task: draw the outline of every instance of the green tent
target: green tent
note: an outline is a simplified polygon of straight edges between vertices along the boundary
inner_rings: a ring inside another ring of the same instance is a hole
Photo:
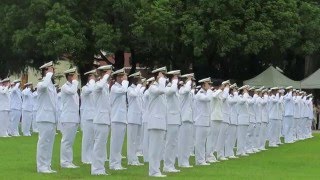
[[[252,86],[257,86],[255,87],[264,86],[269,88],[272,87],[281,87],[292,86],[295,88],[300,89],[300,81],[295,81],[289,78],[284,75],[278,70],[272,66],[271,66],[255,77],[251,79],[245,81],[242,83]]]
[[[301,89],[320,89],[320,69],[319,69],[312,74],[306,78],[301,81]]]

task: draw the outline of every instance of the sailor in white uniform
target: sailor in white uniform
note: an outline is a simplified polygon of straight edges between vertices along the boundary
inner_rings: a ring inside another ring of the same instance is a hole
[[[54,86],[53,80],[54,72],[53,63],[49,62],[41,66],[40,68],[42,71],[43,80],[37,84],[38,100],[38,108],[36,120],[38,125],[39,135],[37,146],[37,169],[38,173],[56,173],[56,171],[52,170],[51,167],[52,153],[55,136],[56,132],[57,114],[57,94],[56,89]]]
[[[107,175],[104,165],[107,158],[107,149],[106,149],[109,132],[111,120],[110,122],[110,114],[111,106],[110,108],[109,87],[109,80],[112,70],[112,65],[106,65],[104,66],[100,66],[97,70],[101,78],[98,82],[97,80],[94,90],[94,93],[96,106],[95,107],[95,116],[93,120],[94,128],[94,143],[92,156],[91,171],[91,175]]]
[[[256,121],[254,134],[253,149],[254,152],[260,152],[260,134],[261,130],[262,116],[262,91],[264,87],[261,87],[255,90],[255,92],[254,97],[256,101],[255,102],[254,106],[254,110]]]
[[[93,121],[95,114],[95,99],[94,94],[95,82],[95,78],[96,70],[92,70],[85,73],[83,74],[88,77],[87,78],[87,82],[88,81],[86,85],[82,87],[81,96],[81,103],[80,110],[82,129],[83,132],[82,135],[81,161],[85,164],[91,164],[92,160],[93,147],[94,143],[94,132]]]
[[[279,110],[280,112],[279,106],[279,102],[280,98],[279,96],[278,87],[273,87],[272,89],[271,87],[272,94],[270,97],[270,108],[269,112],[270,126],[271,134],[270,132],[269,146],[272,147],[278,147],[277,142],[278,144],[278,140],[280,133],[280,129],[281,123],[279,115]]]
[[[79,82],[78,81],[78,76],[76,72],[76,68],[71,68],[73,69],[66,70],[64,73],[66,77],[67,81],[61,88],[61,97],[62,109],[60,118],[62,138],[61,140],[60,157],[60,164],[62,168],[77,168],[79,167],[73,164],[73,146],[75,138],[79,125],[80,121],[79,110],[79,96],[77,91]]]
[[[164,164],[163,171],[166,172],[180,172],[180,170],[177,170],[174,165],[175,165],[175,161],[177,153],[178,143],[178,138],[179,130],[181,123],[181,113],[179,96],[178,91],[178,84],[179,80],[178,77],[181,73],[180,74],[180,70],[175,70],[167,72],[167,77],[169,78],[169,82],[167,86],[166,87],[166,91],[165,96],[166,94],[167,108],[167,127],[166,140],[164,154]]]
[[[254,86],[249,88],[249,94],[247,102],[248,103],[249,121],[249,125],[247,134],[246,147],[246,153],[249,154],[255,153],[253,149],[254,135],[256,123],[255,111],[254,107],[255,107],[256,100],[256,96],[254,96],[254,92],[255,88]]]
[[[193,73],[189,74],[185,74],[180,77],[185,81],[183,85],[179,90],[180,98],[181,116],[182,124],[179,131],[178,154],[178,163],[179,167],[189,168],[192,167],[189,162],[191,151],[194,147],[193,136],[193,126],[194,126],[192,106],[193,102],[193,95],[191,85],[192,87],[192,79],[194,75]]]
[[[10,96],[9,92],[10,80],[9,78],[6,78],[0,81],[0,120],[1,125],[0,128],[0,137],[9,137],[8,133],[10,118],[9,114],[10,110]]]
[[[152,71],[155,77],[156,81],[150,85],[149,90],[148,110],[149,116],[148,120],[149,150],[148,149],[149,154],[148,159],[149,157],[149,176],[158,177],[166,177],[166,175],[163,175],[160,170],[160,163],[163,157],[162,153],[165,145],[165,134],[167,129],[166,114],[166,109],[167,111],[166,105],[165,88],[166,80],[164,74],[167,72],[166,67],[161,67],[163,68],[156,69]]]
[[[142,124],[142,98],[145,87],[142,86],[141,78],[141,74],[139,71],[130,75],[129,76],[129,77],[131,84],[128,88],[127,96],[128,100],[128,111],[127,118],[128,116],[127,137],[127,151],[128,165],[139,166],[144,164],[140,163],[137,154],[140,143],[140,139],[138,138],[142,135],[139,135],[139,128],[141,128]]]
[[[150,85],[154,83],[155,79],[156,78],[152,77],[146,80],[147,84],[146,85],[146,89],[143,94],[143,113],[142,117],[143,127],[143,158],[144,162],[149,162],[149,157],[148,159],[149,153],[149,141],[148,124],[149,114],[148,110],[149,100],[149,89],[148,89]]]
[[[306,126],[306,138],[310,138],[314,137],[312,135],[312,122],[314,118],[313,105],[313,96],[314,95],[311,94],[307,95],[307,106],[308,116]]]
[[[122,157],[121,153],[127,126],[127,110],[126,95],[128,88],[129,83],[127,79],[127,76],[124,69],[121,69],[114,72],[111,76],[114,76],[115,84],[111,88],[110,93],[111,115],[111,130],[110,151],[109,168],[115,170],[123,170],[127,168],[122,167],[121,163]]]
[[[293,125],[294,117],[293,119],[294,111],[294,103],[292,91],[293,87],[291,86],[287,86],[289,87],[286,87],[287,92],[285,96],[284,97],[284,117],[283,121],[285,122],[283,123],[284,129],[283,127],[284,131],[283,133],[284,135],[284,142],[287,143],[293,143],[292,130],[293,132]]]
[[[293,94],[294,107],[293,124],[293,130],[292,134],[293,138],[293,141],[297,141],[298,140],[299,124],[301,116],[301,110],[300,106],[301,106],[300,102],[302,99],[300,98],[302,98],[299,94],[299,90],[296,90]]]
[[[10,91],[10,120],[9,131],[10,135],[15,136],[20,136],[19,130],[19,126],[21,118],[22,112],[21,113],[22,107],[22,94],[20,88],[20,80],[14,80],[13,83],[12,87]]]
[[[209,135],[210,129],[210,121],[211,121],[210,117],[212,109],[210,105],[212,98],[212,92],[210,84],[212,83],[210,78],[206,78],[198,81],[201,85],[201,89],[199,90],[195,96],[195,110],[194,108],[195,116],[195,150],[195,164],[203,166],[209,165],[211,165],[205,161],[207,161],[206,156],[206,146],[208,146]]]
[[[21,127],[23,136],[31,136],[31,131],[30,133],[31,128],[33,111],[33,96],[31,88],[32,88],[32,83],[29,82],[29,83],[24,84],[25,88],[22,92],[22,100],[23,98],[22,107],[22,116]]]
[[[38,129],[36,119],[37,109],[38,105],[36,104],[38,104],[37,99],[38,94],[37,93],[37,87],[35,87],[33,93],[32,91],[33,98],[33,102],[32,100],[33,105],[32,116],[32,132],[34,133],[38,133]]]

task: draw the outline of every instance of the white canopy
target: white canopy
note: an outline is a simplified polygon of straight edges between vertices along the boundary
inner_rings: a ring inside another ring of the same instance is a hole
[[[300,89],[300,81],[295,81],[287,77],[280,72],[275,68],[272,66],[271,66],[255,77],[251,79],[244,81],[244,85],[245,84],[252,86],[264,86],[269,88],[271,87],[280,86],[284,87],[288,86],[292,86],[295,88]]]
[[[304,89],[320,89],[320,69],[319,69],[312,74],[306,78],[301,81],[301,88]]]

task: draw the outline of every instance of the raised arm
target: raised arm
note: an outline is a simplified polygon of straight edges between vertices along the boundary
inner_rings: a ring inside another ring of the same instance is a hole
[[[156,95],[160,95],[165,93],[166,92],[165,87],[166,79],[162,77],[159,79],[159,86],[151,85],[149,89],[149,93]]]
[[[62,86],[61,91],[63,93],[67,94],[72,95],[77,93],[78,82],[77,80],[73,80],[72,83],[72,85],[70,86],[66,85],[66,84]]]
[[[53,74],[52,72],[48,72],[44,78],[43,77],[43,81],[38,83],[37,88],[38,91],[41,92],[45,91],[48,87],[50,83],[51,84],[52,83],[51,79],[53,75]]]
[[[185,85],[179,89],[179,93],[181,94],[185,94],[190,93],[191,89],[191,87],[192,81],[190,80],[188,81],[187,81]]]

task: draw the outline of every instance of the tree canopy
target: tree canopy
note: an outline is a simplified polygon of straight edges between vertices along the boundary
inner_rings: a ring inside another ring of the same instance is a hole
[[[47,61],[65,58],[69,59],[77,65],[81,71],[90,70],[95,54],[100,54],[104,57],[100,50],[114,53],[116,60],[115,68],[121,68],[123,64],[123,52],[132,52],[132,71],[136,70],[134,64],[139,63],[152,68],[158,65],[169,65],[174,69],[178,68],[184,72],[188,72],[191,64],[199,78],[209,76],[220,78],[246,79],[260,72],[270,64],[277,66],[285,70],[286,75],[294,79],[303,79],[303,67],[305,58],[319,54],[320,42],[320,3],[315,0],[206,0],[120,0],[114,1],[102,0],[3,0],[0,3],[0,71],[0,78],[22,70],[27,66],[36,67]]]

